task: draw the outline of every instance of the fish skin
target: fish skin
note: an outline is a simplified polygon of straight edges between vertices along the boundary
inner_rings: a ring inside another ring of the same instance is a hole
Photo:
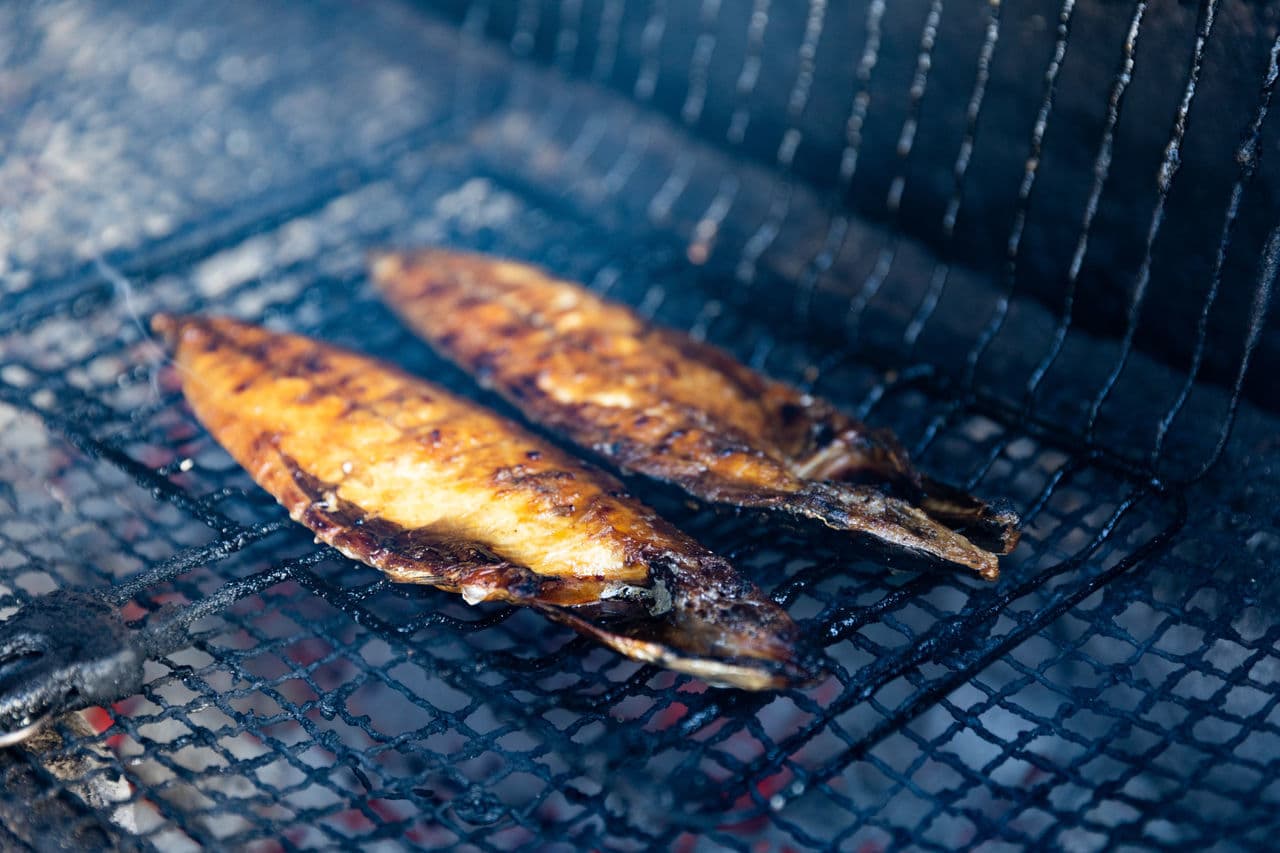
[[[810,682],[818,673],[790,617],[721,559],[626,494],[621,483],[473,402],[375,360],[296,335],[282,334],[228,318],[156,315],[151,326],[168,341],[187,403],[216,440],[300,523],[347,556],[377,568],[396,581],[427,584],[463,595],[470,604],[485,600],[531,606],[630,657],[702,677],[711,683],[760,690]]]
[[[835,529],[860,532],[888,544],[971,569],[991,581],[999,576],[998,556],[1017,545],[1019,519],[1006,502],[990,504],[919,475],[891,432],[867,428],[826,401],[750,370],[721,349],[648,322],[628,308],[527,264],[439,248],[408,252],[380,252],[370,258],[375,285],[398,315],[431,345],[517,405],[532,420],[564,434],[621,468],[675,484],[706,501],[772,509],[818,520]]]

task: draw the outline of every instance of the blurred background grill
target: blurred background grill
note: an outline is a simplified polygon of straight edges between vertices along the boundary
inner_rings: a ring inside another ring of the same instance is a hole
[[[166,4],[15,3],[0,7],[0,615],[55,587],[101,587],[166,561],[192,569],[132,601],[129,618],[207,595],[227,580],[285,569],[289,578],[203,622],[191,648],[150,664],[143,694],[57,721],[46,734],[0,756],[0,830],[7,845],[439,846],[716,847],[960,848],[979,845],[1262,847],[1280,826],[1280,629],[1277,625],[1280,323],[1267,311],[1280,248],[1276,121],[1268,114],[1277,77],[1277,7],[1264,3],[1054,3],[534,0],[452,3]],[[142,326],[153,310],[229,313],[374,353],[511,413],[406,333],[371,294],[362,259],[370,247],[432,243],[533,260],[729,349],[742,360],[896,430],[929,473],[1017,503],[1028,523],[996,586],[951,573],[896,574],[891,558],[696,505],[643,480],[628,486],[771,591],[831,655],[833,676],[814,689],[759,696],[721,690],[624,660],[526,612],[463,603],[435,590],[397,586],[311,542],[196,425]]]

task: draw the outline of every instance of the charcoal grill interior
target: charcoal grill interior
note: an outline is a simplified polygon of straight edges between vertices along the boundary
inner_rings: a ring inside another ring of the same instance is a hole
[[[1280,642],[1276,320],[1267,312],[1280,249],[1273,98],[1280,47],[1272,4],[834,2],[550,0],[452,3],[191,4],[17,3],[0,9],[0,616],[55,588],[99,589],[154,570],[177,576],[137,591],[125,614],[137,621],[246,577],[265,587],[198,625],[190,647],[149,664],[142,694],[57,720],[39,736],[0,755],[0,835],[6,846],[238,847],[719,848],[961,849],[976,846],[1263,846],[1280,825]],[[717,689],[618,657],[530,614],[394,584],[312,542],[192,420],[144,322],[155,310],[228,313],[379,355],[515,416],[409,334],[373,296],[363,261],[369,248],[441,244],[531,260],[698,335],[899,435],[930,474],[1015,503],[1027,520],[1023,540],[994,586],[954,572],[916,572],[894,555],[702,505],[640,479],[628,487],[769,589],[832,659],[832,676],[814,688],[759,695]]]

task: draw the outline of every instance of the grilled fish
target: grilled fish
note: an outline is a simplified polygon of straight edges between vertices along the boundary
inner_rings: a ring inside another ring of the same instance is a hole
[[[789,616],[729,565],[625,493],[622,484],[480,406],[374,360],[299,336],[276,333],[231,319],[157,316],[152,327],[168,340],[189,406],[218,442],[301,523],[344,554],[379,569],[395,581],[428,584],[462,595],[467,602],[502,601],[531,606],[632,658],[699,676],[712,683],[762,690],[806,681],[816,674],[799,651],[798,629]]]
[[[723,351],[679,332],[648,323],[629,309],[526,264],[443,250],[409,253],[383,253],[372,258],[374,281],[388,302],[407,323],[437,349],[514,402],[531,419],[563,433],[622,468],[677,484],[695,496],[712,502],[773,509],[819,520],[832,528],[863,533],[895,546],[971,568],[987,579],[998,578],[998,555],[1012,550],[1018,538],[1019,516],[1005,505],[991,505],[916,473],[901,445],[886,431],[869,429],[829,403],[748,369]]]

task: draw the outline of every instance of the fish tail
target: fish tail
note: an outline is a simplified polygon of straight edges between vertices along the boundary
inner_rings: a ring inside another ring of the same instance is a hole
[[[922,482],[922,497],[917,503],[923,511],[936,521],[962,534],[971,541],[997,554],[1009,554],[1016,546],[1020,537],[1021,518],[1008,500],[985,502],[957,488],[926,478]]]
[[[996,580],[999,575],[998,556],[975,544],[963,535],[950,529],[910,503],[890,496],[875,487],[855,484],[820,482],[810,484],[790,497],[785,506],[795,514],[817,519],[833,529],[860,532],[881,541],[946,562],[969,567],[986,580]]]

